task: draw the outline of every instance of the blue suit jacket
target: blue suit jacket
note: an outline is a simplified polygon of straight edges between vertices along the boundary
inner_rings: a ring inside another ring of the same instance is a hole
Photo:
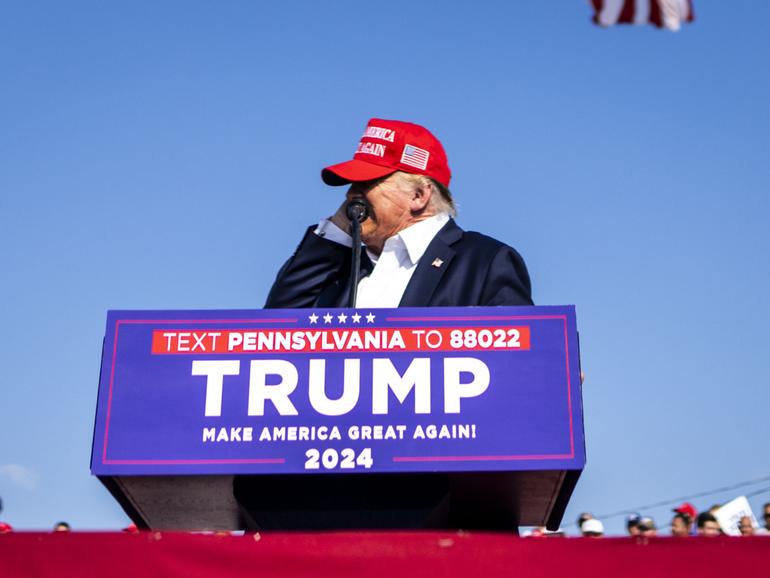
[[[530,279],[523,259],[513,248],[480,233],[463,231],[451,218],[436,235],[421,258],[400,302],[399,307],[532,305]],[[265,308],[346,307],[349,288],[351,249],[316,235],[311,226],[294,254],[280,270],[266,302]],[[361,271],[362,277],[372,270],[371,262],[363,250]],[[441,261],[440,267],[433,266],[437,258]]]

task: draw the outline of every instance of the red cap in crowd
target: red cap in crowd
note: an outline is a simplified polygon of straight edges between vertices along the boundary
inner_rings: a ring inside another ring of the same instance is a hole
[[[674,512],[686,515],[692,520],[695,520],[697,517],[697,511],[693,505],[689,502],[685,502],[673,509]]]
[[[451,176],[445,151],[439,140],[425,128],[413,123],[373,118],[369,121],[352,160],[326,167],[322,171],[322,178],[325,183],[334,186],[377,179],[398,171],[425,175],[434,179],[448,188]]]

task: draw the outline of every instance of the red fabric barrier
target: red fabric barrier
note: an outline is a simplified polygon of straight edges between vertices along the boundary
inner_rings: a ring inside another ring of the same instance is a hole
[[[79,578],[180,577],[190,578],[327,576],[337,578],[467,576],[474,578],[509,576],[588,578],[625,576],[630,577],[710,576],[770,576],[770,538],[720,538],[586,539],[572,538],[524,539],[497,533],[405,532],[276,533],[238,537],[147,532],[139,534],[103,533],[16,533],[0,535],[0,576],[18,578],[75,576]]]

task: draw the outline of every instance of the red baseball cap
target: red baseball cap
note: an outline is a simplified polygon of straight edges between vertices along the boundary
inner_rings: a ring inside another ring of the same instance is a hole
[[[377,179],[398,171],[425,175],[434,179],[448,188],[451,176],[445,151],[439,140],[429,131],[420,125],[400,121],[372,118],[368,123],[352,160],[326,167],[321,172],[322,179],[327,185],[337,186],[355,182]]]
[[[695,520],[697,516],[697,511],[693,505],[689,502],[685,502],[673,509],[674,512],[682,514],[689,516],[691,520]]]

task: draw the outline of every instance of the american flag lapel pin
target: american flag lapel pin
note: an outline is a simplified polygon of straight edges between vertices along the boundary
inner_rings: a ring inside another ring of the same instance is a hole
[[[443,262],[443,260],[439,258],[433,259],[432,266],[436,268],[440,268],[442,266]]]

